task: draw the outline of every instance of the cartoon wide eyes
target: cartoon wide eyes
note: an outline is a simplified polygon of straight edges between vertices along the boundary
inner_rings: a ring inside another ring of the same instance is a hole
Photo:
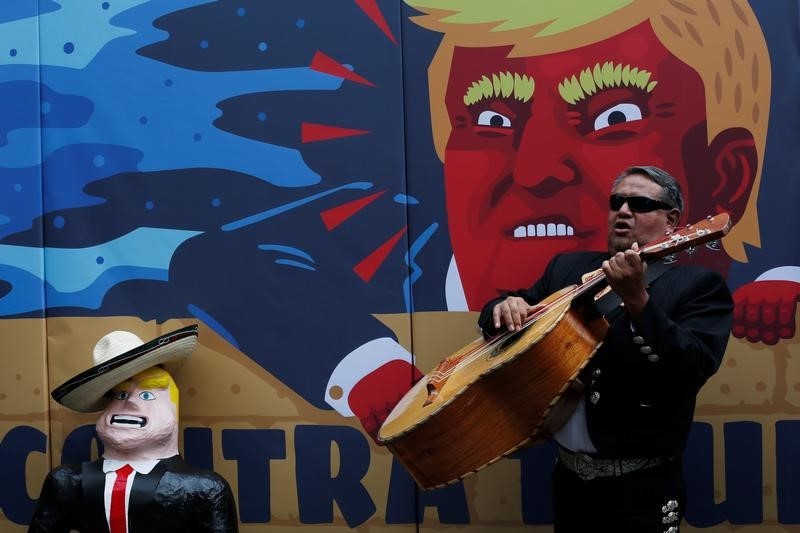
[[[129,393],[126,391],[118,391],[114,392],[113,397],[116,400],[127,400],[129,397]]]
[[[512,124],[510,119],[504,115],[491,110],[485,110],[480,113],[477,118],[477,125],[483,126],[498,127],[511,128]]]
[[[149,401],[154,400],[156,399],[156,395],[150,391],[143,391],[139,393],[139,397],[144,400]]]
[[[642,111],[638,105],[626,102],[617,104],[607,109],[598,115],[594,121],[594,131],[606,128],[618,124],[640,120],[643,118]]]

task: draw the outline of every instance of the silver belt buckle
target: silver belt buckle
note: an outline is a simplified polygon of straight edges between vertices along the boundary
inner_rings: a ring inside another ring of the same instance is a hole
[[[573,456],[575,457],[575,470],[578,477],[585,481],[593,480],[596,476],[596,470],[595,470],[592,457],[586,454],[581,453],[577,453]]]

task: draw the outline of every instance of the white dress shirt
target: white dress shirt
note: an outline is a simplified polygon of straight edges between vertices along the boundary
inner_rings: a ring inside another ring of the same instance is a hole
[[[109,459],[104,459],[102,468],[105,475],[104,498],[104,503],[106,518],[110,526],[110,512],[112,493],[116,477],[116,470],[129,463],[133,470],[126,480],[125,501],[125,515],[127,520],[128,514],[128,506],[132,484],[134,479],[137,474],[141,474],[145,475],[150,473],[160,460],[160,459],[147,460],[143,461],[124,461]]]

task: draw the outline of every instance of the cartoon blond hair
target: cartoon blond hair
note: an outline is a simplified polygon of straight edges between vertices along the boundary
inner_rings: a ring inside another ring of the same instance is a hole
[[[441,161],[451,127],[445,104],[445,95],[454,47],[512,46],[510,57],[541,55],[577,48],[612,37],[645,21],[649,22],[659,40],[675,56],[697,72],[704,84],[709,145],[719,133],[731,128],[745,128],[752,134],[758,159],[750,195],[742,217],[724,241],[726,252],[736,261],[746,261],[744,243],[760,246],[756,201],[758,196],[766,140],[771,84],[770,61],[762,30],[749,4],[744,0],[566,0],[531,5],[530,0],[504,0],[500,3],[481,0],[404,0],[423,15],[411,17],[420,26],[443,33],[443,38],[429,69],[430,109],[435,148]]]

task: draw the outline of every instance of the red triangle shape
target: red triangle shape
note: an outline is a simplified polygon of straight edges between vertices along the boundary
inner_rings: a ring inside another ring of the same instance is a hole
[[[333,126],[303,122],[301,126],[301,142],[306,143],[345,137],[356,136],[371,133],[370,131]]]
[[[355,73],[330,57],[319,51],[317,51],[311,61],[310,68],[316,71],[346,79],[365,85],[376,87],[375,84]]]

